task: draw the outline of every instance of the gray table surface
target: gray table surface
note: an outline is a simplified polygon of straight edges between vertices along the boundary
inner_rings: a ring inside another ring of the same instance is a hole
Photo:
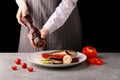
[[[85,64],[84,62],[79,64],[75,66],[63,68],[54,68],[42,67],[38,65],[36,65],[32,63],[28,62],[26,57],[30,54],[33,54],[31,53],[0,53],[0,80],[120,80],[120,53],[100,53],[99,52],[98,57],[100,57],[104,60],[105,64],[101,66],[89,65]],[[34,72],[29,72],[25,69],[20,68],[20,65],[16,71],[11,70],[11,66],[15,64],[14,61],[16,57],[19,57],[23,60],[21,61],[27,62],[28,66],[30,66],[34,67]]]

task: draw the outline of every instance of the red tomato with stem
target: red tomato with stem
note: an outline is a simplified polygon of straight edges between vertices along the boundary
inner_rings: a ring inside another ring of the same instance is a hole
[[[88,57],[86,58],[93,58],[97,57],[97,53],[98,53],[96,49],[97,48],[95,48],[91,46],[85,46],[84,48],[83,46],[82,53],[84,54]]]

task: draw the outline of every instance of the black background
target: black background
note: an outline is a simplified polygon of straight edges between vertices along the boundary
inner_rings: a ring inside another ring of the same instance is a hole
[[[118,22],[119,19],[117,15],[119,10],[118,9],[117,2],[100,1],[95,1],[79,0],[78,3],[79,10],[80,14],[80,17],[82,21],[83,28],[83,44],[81,44],[79,45],[85,46],[89,45],[93,46],[100,52],[120,52],[120,46],[119,48],[120,42],[119,36],[120,32]],[[0,5],[1,10],[0,14],[1,18],[0,35],[0,52],[17,52],[18,44],[19,40],[19,36],[20,26],[17,21],[16,16],[17,11],[18,7],[14,0],[4,0],[4,2],[1,2]]]

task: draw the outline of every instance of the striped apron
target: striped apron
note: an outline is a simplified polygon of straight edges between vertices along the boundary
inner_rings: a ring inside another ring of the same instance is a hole
[[[18,52],[38,52],[42,50],[55,50],[70,49],[78,51],[81,51],[82,41],[82,29],[78,7],[76,7],[73,11],[69,18],[68,19],[64,24],[64,25],[59,28],[59,29],[55,31],[51,34],[48,35],[46,39],[47,41],[47,45],[43,48],[33,48],[30,43],[27,36],[28,32],[26,27],[21,27],[20,31],[20,35],[19,42]],[[58,6],[61,1],[62,0],[28,0],[27,2],[29,10],[33,19],[33,24],[39,29],[43,28],[42,27],[46,22],[51,15],[55,10],[57,6]]]

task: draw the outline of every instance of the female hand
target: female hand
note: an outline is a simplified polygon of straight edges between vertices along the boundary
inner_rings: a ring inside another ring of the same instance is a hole
[[[40,31],[41,35],[41,38],[45,39],[49,32],[48,29],[47,29],[43,27]]]
[[[28,8],[26,2],[24,0],[20,0],[22,1],[19,3],[19,7],[16,15],[17,20],[20,25],[25,26],[25,24],[22,20],[22,18],[28,14],[29,14]]]
[[[46,41],[45,39],[48,34],[48,30],[44,28],[43,28],[36,33],[36,32],[34,32],[32,33],[32,32],[28,33],[28,38],[31,44],[34,48],[40,48],[40,47],[44,47],[46,45]],[[34,37],[35,35],[39,35],[39,31],[40,31],[40,36],[38,36],[39,38],[38,38],[35,40],[35,38]],[[38,41],[38,39],[40,40]],[[36,41],[37,40],[37,42]],[[34,30],[33,30],[34,31]],[[38,34],[37,33],[38,33]],[[34,34],[34,35],[33,34]]]

